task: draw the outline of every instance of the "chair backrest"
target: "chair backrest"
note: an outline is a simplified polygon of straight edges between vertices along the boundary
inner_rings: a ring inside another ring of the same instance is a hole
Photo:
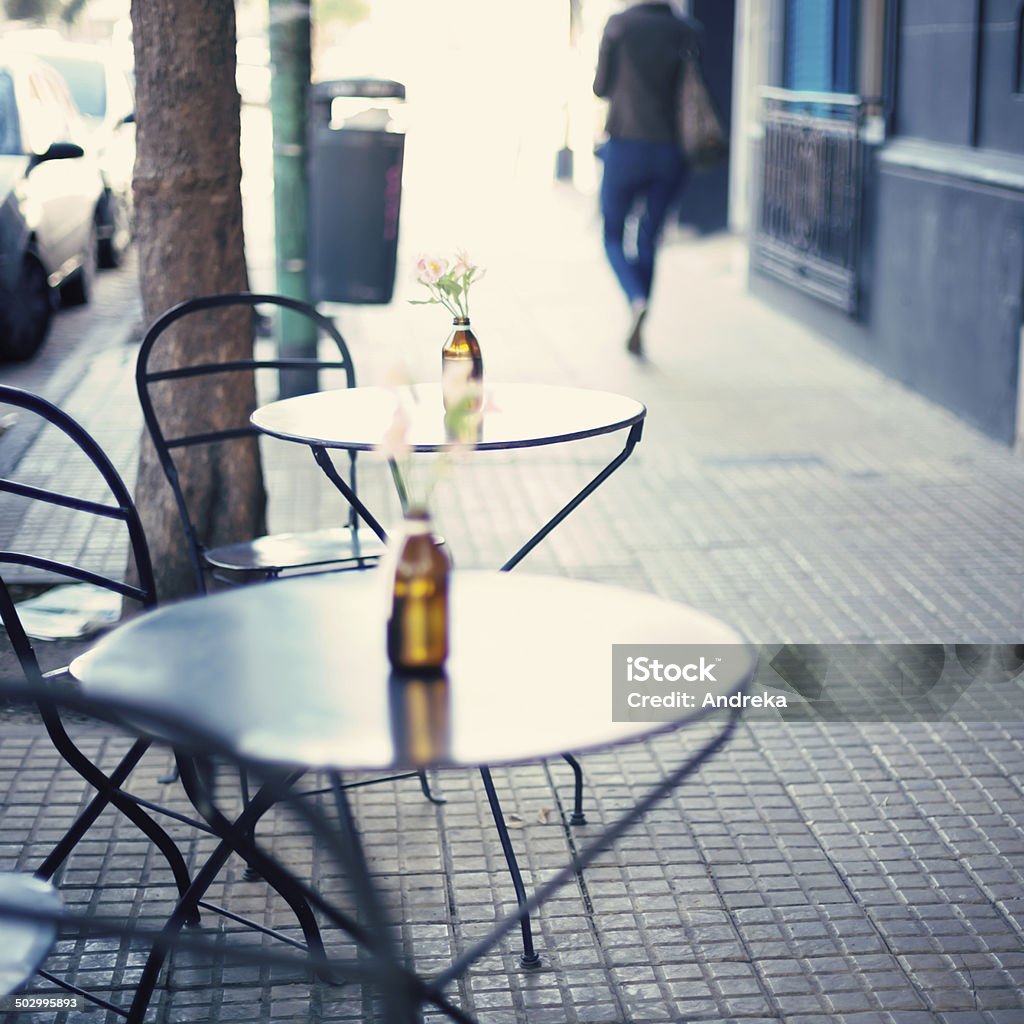
[[[196,530],[172,452],[190,447],[258,436],[259,432],[247,421],[223,429],[168,437],[153,401],[153,384],[267,369],[303,371],[330,369],[343,371],[347,388],[356,386],[354,367],[347,345],[335,324],[308,303],[282,295],[239,292],[197,297],[180,303],[159,316],[145,332],[136,363],[136,385],[145,423],[164,473],[172,490],[187,541],[199,592],[205,591],[202,561],[204,542]],[[338,351],[338,359],[291,357],[212,361],[199,349],[194,354],[194,361],[188,359],[171,369],[151,370],[150,363],[161,338],[171,326],[184,318],[207,311],[236,307],[249,307],[256,313],[262,305],[270,305],[308,318],[320,333],[331,339]],[[349,471],[354,483],[355,457],[351,453]],[[349,523],[355,525],[355,514],[352,509]]]
[[[0,491],[49,505],[57,506],[90,516],[123,522],[127,530],[130,550],[136,569],[138,584],[132,584],[77,565],[46,557],[38,552],[0,549],[0,566],[7,564],[26,566],[72,580],[93,584],[140,602],[145,607],[156,605],[157,593],[149,550],[138,513],[131,495],[109,458],[92,436],[75,420],[55,405],[36,395],[15,387],[0,385],[0,406],[13,406],[35,414],[62,432],[89,460],[105,482],[112,502],[85,499],[65,492],[18,481],[8,476],[0,478]],[[0,616],[22,668],[31,683],[41,680],[42,674],[31,643],[25,631],[0,568]]]

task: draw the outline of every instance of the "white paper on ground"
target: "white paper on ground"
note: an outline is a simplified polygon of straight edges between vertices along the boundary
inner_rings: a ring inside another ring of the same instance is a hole
[[[90,584],[68,584],[55,587],[38,596],[16,604],[18,613],[26,633],[32,638],[43,640],[78,639],[87,637],[117,623],[121,614],[121,596],[113,592]]]

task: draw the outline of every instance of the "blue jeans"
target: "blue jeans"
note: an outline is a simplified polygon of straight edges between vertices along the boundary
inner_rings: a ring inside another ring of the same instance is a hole
[[[653,280],[656,246],[670,206],[686,180],[687,168],[681,153],[674,143],[611,138],[603,148],[602,156],[604,167],[600,197],[601,210],[604,224],[604,244],[608,259],[629,301],[649,299]],[[638,203],[642,204],[638,221],[635,257],[627,254],[623,243],[627,218]]]

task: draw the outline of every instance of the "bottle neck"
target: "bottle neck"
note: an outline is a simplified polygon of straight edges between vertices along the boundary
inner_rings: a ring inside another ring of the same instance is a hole
[[[430,515],[426,510],[420,509],[411,509],[405,514],[404,521],[404,531],[407,536],[416,536],[427,535],[432,532]]]
[[[454,329],[461,330],[468,329],[470,326],[470,319],[467,317],[454,317],[452,322]]]

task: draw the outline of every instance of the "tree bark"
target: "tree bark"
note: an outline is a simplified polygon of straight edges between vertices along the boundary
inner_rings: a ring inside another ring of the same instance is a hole
[[[135,220],[144,316],[147,324],[176,303],[195,296],[247,290],[240,185],[240,101],[235,82],[236,46],[234,0],[131,0],[136,72],[137,153],[134,176]],[[265,499],[258,447],[254,440],[246,439],[174,452],[194,524],[207,545],[252,538],[265,530]],[[253,374],[236,372],[204,378],[199,382],[164,382],[154,390],[156,409],[168,437],[243,425],[256,404]],[[143,437],[136,497],[151,550],[161,600],[195,592],[195,581],[174,499],[148,437]],[[252,314],[243,309],[186,317],[162,335],[154,351],[151,369],[252,357]]]

